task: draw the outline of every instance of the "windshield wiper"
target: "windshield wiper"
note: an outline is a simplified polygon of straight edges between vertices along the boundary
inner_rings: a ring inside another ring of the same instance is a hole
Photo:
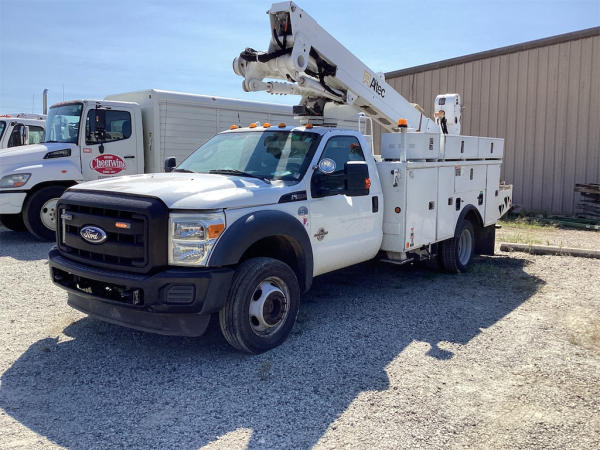
[[[256,178],[261,180],[268,184],[272,184],[269,179],[259,175],[256,175],[235,169],[213,169],[208,172],[212,174],[236,175],[244,177]]]
[[[177,168],[173,170],[173,172],[177,172],[190,173],[196,173],[194,171],[182,168]]]

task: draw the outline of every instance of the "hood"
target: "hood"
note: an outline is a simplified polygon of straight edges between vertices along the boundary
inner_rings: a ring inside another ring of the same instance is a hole
[[[77,148],[76,144],[62,143],[44,143],[13,147],[6,149],[0,149],[0,167],[19,165],[26,165],[30,163],[39,163],[48,152],[70,148],[72,152],[72,156],[76,154],[75,149]]]
[[[204,209],[240,208],[277,203],[282,195],[293,190],[298,190],[297,184],[290,186],[277,180],[270,184],[258,179],[217,174],[165,173],[118,177],[88,182],[73,186],[71,190],[95,190],[155,197],[160,199],[171,209]]]

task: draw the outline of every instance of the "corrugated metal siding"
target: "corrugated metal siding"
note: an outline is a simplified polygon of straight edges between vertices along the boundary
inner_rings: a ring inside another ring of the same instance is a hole
[[[573,191],[575,183],[600,183],[600,35],[487,57],[481,59],[388,78],[388,82],[406,98],[422,106],[429,117],[433,117],[433,100],[438,93],[460,92],[463,101],[462,134],[505,138],[505,148],[502,179],[514,185],[514,202],[527,210],[563,214],[574,214],[577,198]],[[375,141],[378,142],[381,129],[375,125]]]

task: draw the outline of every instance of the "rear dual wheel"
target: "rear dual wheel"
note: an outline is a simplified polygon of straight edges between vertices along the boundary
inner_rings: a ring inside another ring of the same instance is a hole
[[[219,322],[223,337],[236,349],[250,353],[261,353],[280,345],[288,336],[295,322],[300,302],[300,290],[296,275],[288,265],[276,259],[257,257],[243,262],[235,272],[226,304],[219,313]]]
[[[470,264],[473,255],[475,243],[475,236],[473,224],[468,220],[463,220],[458,223],[454,238],[445,241],[440,244],[440,261],[444,270],[450,273],[465,272]]]

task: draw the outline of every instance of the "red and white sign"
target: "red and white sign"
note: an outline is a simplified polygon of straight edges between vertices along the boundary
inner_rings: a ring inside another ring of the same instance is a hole
[[[117,155],[109,154],[102,154],[91,160],[90,165],[91,168],[99,173],[107,175],[113,175],[118,173],[126,169],[126,164],[124,160]]]

